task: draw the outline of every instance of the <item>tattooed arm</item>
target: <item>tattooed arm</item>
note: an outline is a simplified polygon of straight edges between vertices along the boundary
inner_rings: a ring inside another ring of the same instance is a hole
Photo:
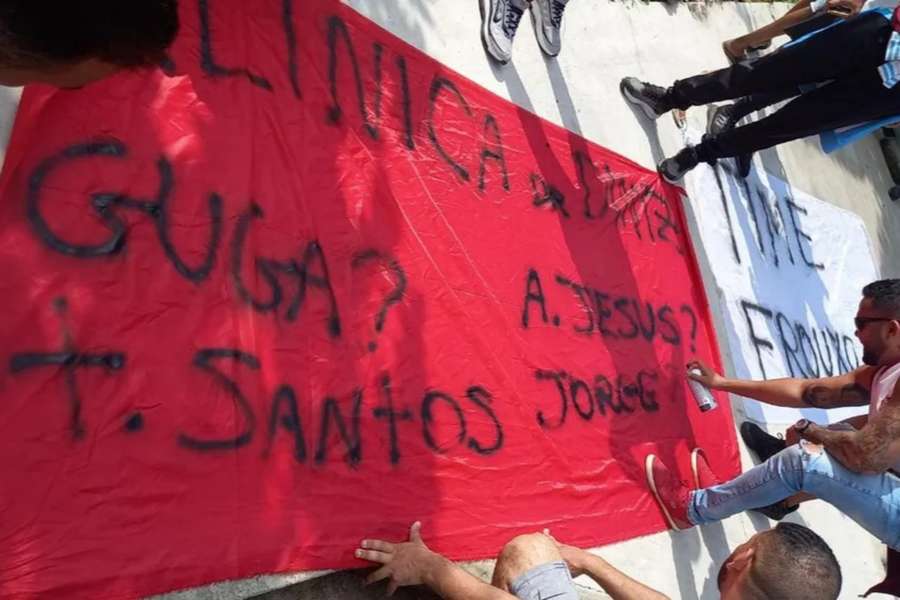
[[[869,392],[876,368],[864,366],[845,374],[833,377],[814,379],[789,378],[759,381],[726,378],[716,373],[701,361],[694,361],[688,364],[688,369],[699,369],[702,374],[689,376],[710,388],[725,391],[757,400],[772,405],[796,408],[807,408],[812,407],[824,409],[853,406],[861,406],[869,404]]]
[[[855,406],[864,406],[870,404],[870,391],[876,368],[865,366],[840,376],[820,379],[805,380],[805,384],[801,395],[802,407],[811,407],[825,409]]]
[[[825,450],[850,470],[860,473],[883,473],[900,462],[900,391],[896,387],[892,396],[888,398],[880,411],[869,419],[867,424],[858,431],[839,431],[831,430],[812,424],[799,434],[805,439],[824,446]]]

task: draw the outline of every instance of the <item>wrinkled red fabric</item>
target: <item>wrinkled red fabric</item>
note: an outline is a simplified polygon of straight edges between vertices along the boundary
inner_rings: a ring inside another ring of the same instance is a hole
[[[5,357],[0,384],[0,593],[2,597],[128,598],[262,573],[360,566],[352,551],[365,535],[399,540],[417,518],[431,547],[457,560],[492,556],[514,535],[550,527],[558,540],[589,547],[662,530],[666,525],[644,482],[644,457],[654,451],[688,479],[688,452],[701,445],[718,477],[729,478],[739,466],[729,406],[720,394],[718,410],[700,414],[684,380],[684,364],[695,355],[719,366],[714,333],[678,194],[650,171],[490,93],[332,0],[182,2],[183,31],[160,69],[123,73],[80,90],[26,89],[0,184],[0,288],[3,294],[0,341]]]

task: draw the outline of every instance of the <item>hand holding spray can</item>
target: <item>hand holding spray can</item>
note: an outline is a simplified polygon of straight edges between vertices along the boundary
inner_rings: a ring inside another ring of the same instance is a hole
[[[701,412],[707,412],[717,408],[717,402],[709,389],[701,383],[691,378],[688,378],[688,383],[694,398]],[[696,375],[704,375],[700,369],[695,367],[687,372]]]

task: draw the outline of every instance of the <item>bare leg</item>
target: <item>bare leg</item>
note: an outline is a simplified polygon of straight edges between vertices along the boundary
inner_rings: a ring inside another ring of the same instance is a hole
[[[543,534],[536,533],[518,536],[506,544],[498,557],[494,571],[492,581],[493,586],[508,592],[511,584],[519,577],[534,568],[545,564],[563,560],[562,559],[556,544],[551,538]]]
[[[808,501],[816,499],[814,496],[805,492],[799,492],[783,500],[783,504],[787,507],[792,507]],[[800,438],[795,429],[791,428],[785,431],[786,443],[790,446],[799,443]],[[816,451],[821,451],[821,447],[810,444],[808,447],[816,449]]]
[[[809,0],[799,0],[786,14],[769,24],[747,34],[723,42],[723,50],[731,62],[743,59],[746,52],[749,48],[764,45],[769,42],[775,37],[784,34],[785,30],[798,24],[810,18],[812,14],[809,8]]]

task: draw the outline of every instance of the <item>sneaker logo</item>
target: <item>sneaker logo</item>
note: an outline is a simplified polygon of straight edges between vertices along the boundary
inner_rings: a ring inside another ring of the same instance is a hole
[[[503,14],[505,11],[505,4],[504,0],[498,0],[494,5],[494,9],[492,17],[492,21],[495,23],[500,23],[502,20]]]

